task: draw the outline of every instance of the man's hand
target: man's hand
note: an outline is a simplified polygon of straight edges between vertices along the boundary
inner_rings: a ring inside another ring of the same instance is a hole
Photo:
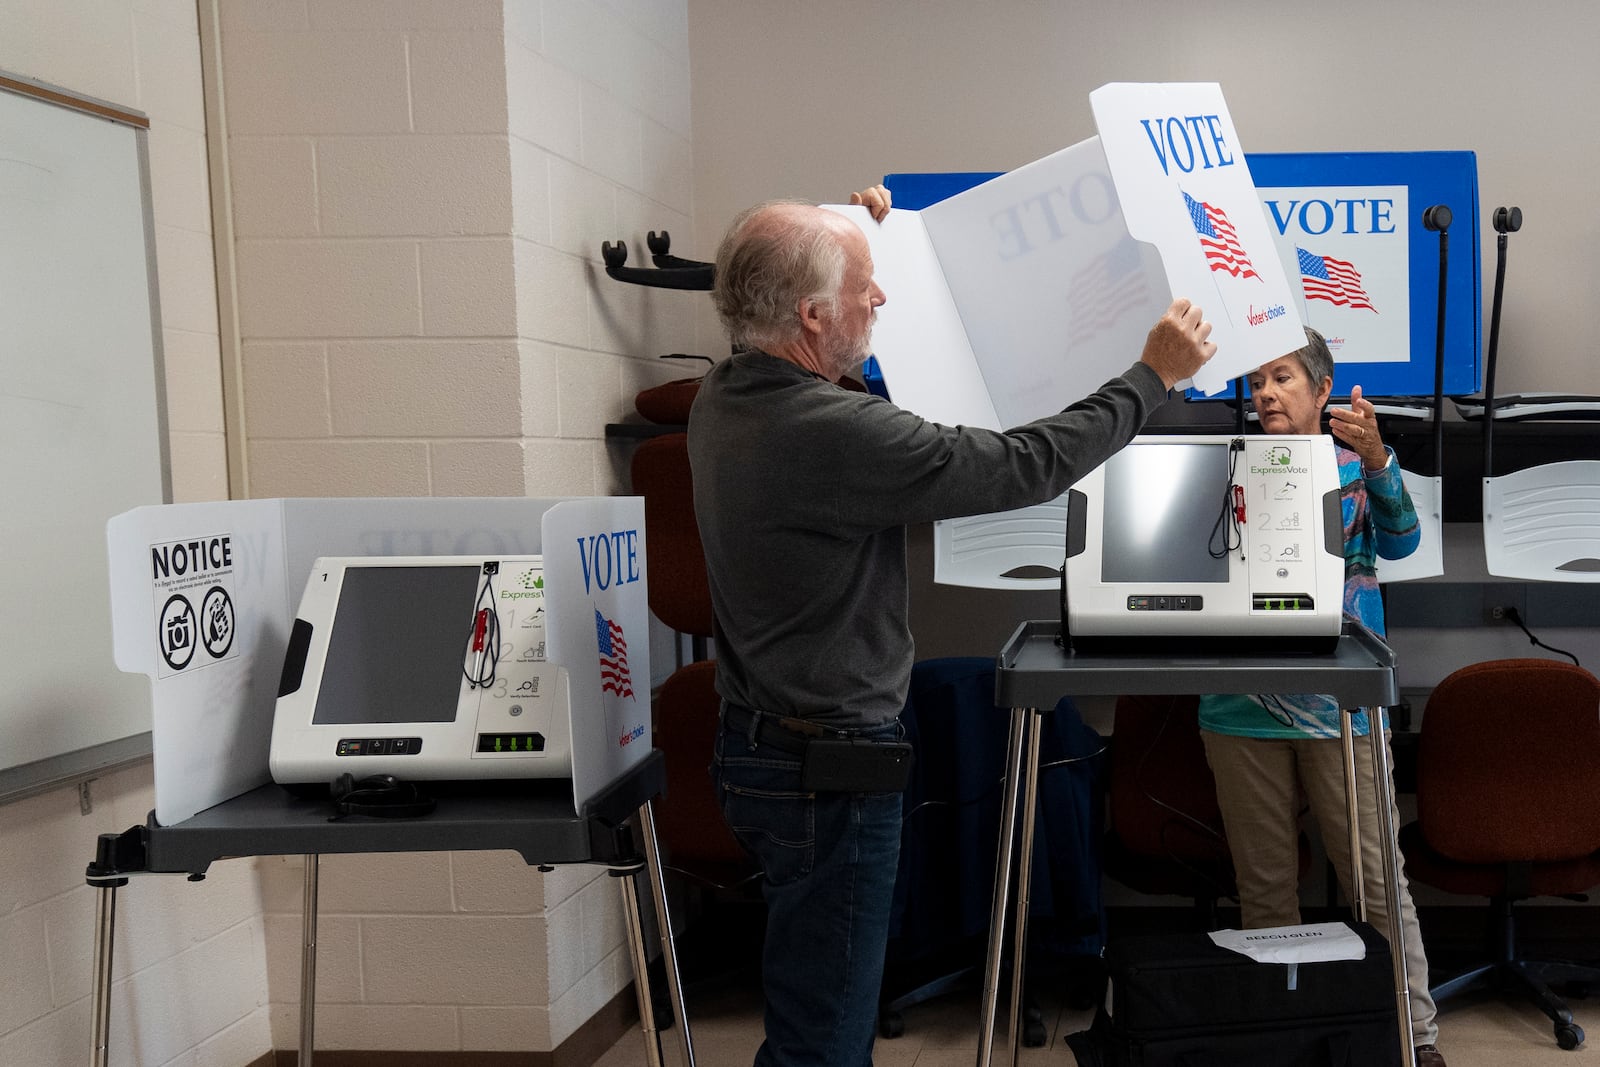
[[[1216,345],[1208,340],[1212,327],[1210,322],[1202,320],[1202,310],[1184,297],[1175,300],[1151,330],[1140,359],[1159,375],[1168,389],[1191,376],[1216,353]]]
[[[878,184],[865,190],[851,193],[849,203],[854,206],[865,206],[875,221],[882,222],[891,209],[891,194],[883,184]]]

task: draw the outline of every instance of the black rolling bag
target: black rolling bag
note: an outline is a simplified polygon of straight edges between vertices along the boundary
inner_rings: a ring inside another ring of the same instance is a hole
[[[1365,959],[1298,964],[1292,990],[1288,965],[1261,962],[1215,945],[1205,933],[1111,939],[1105,954],[1110,981],[1106,1002],[1089,1030],[1066,1037],[1081,1067],[1398,1067],[1401,1060],[1391,959],[1386,939],[1367,923],[1351,923],[1367,946]]]

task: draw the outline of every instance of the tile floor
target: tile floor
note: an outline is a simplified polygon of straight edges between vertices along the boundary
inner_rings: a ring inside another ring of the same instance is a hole
[[[1462,1001],[1440,1013],[1440,1046],[1451,1067],[1576,1067],[1600,1063],[1600,998],[1572,1002],[1577,1022],[1593,1028],[1594,1039],[1569,1052],[1556,1046],[1549,1021],[1535,1008],[1517,1001],[1488,998]],[[974,991],[958,993],[910,1008],[905,1014],[905,1032],[899,1039],[878,1039],[874,1054],[874,1067],[971,1067],[976,1059],[979,994]],[[697,1067],[737,1067],[750,1064],[761,1039],[760,998],[752,980],[717,987],[690,989],[687,1005]],[[1088,1025],[1092,1011],[1047,1004],[1044,1011],[1050,1042],[1041,1048],[1021,1050],[1021,1064],[1075,1067],[1076,1061],[1062,1037]],[[642,1034],[629,1032],[598,1061],[598,1067],[647,1067]],[[663,1033],[666,1065],[681,1065],[674,1032]],[[996,1063],[1004,1052],[1003,1034],[996,1039]]]

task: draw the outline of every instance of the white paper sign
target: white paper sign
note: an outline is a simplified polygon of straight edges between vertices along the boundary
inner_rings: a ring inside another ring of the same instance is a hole
[[[1127,227],[1133,238],[1157,245],[1173,292],[1199,303],[1212,326],[1218,353],[1194,378],[1194,386],[1207,394],[1219,391],[1230,379],[1305,345],[1296,296],[1300,289],[1289,285],[1246,164],[1245,154],[1217,83],[1154,84],[1112,83],[1095,90],[1090,97],[1102,145],[1121,200]]]
[[[1409,187],[1399,186],[1315,186],[1259,189],[1267,223],[1292,286],[1298,278],[1296,297],[1302,319],[1323,334],[1335,359],[1341,362],[1406,362],[1410,356],[1410,297],[1409,230],[1404,221],[1410,217]],[[1339,386],[1342,394],[1361,381],[1352,377]]]
[[[1342,960],[1359,960],[1365,957],[1366,947],[1359,935],[1343,921],[1248,930],[1223,930],[1210,932],[1209,936],[1219,947],[1243,954],[1259,962],[1295,964]]]

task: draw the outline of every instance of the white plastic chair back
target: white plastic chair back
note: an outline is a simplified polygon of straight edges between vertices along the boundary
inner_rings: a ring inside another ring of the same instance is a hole
[[[1394,560],[1380,558],[1375,562],[1378,581],[1384,583],[1413,580],[1442,575],[1444,571],[1442,536],[1442,477],[1428,477],[1402,469],[1402,478],[1417,515],[1421,538],[1416,550],[1406,558]]]
[[[1058,589],[1065,550],[1067,507],[1064,495],[1052,501],[1008,512],[942,520],[934,523],[934,581],[942,584],[989,589]],[[1029,576],[1006,576],[1022,568],[1043,568]]]
[[[1600,460],[1579,460],[1545,464],[1483,481],[1483,532],[1487,570],[1491,575],[1518,579],[1566,582],[1600,582]]]

